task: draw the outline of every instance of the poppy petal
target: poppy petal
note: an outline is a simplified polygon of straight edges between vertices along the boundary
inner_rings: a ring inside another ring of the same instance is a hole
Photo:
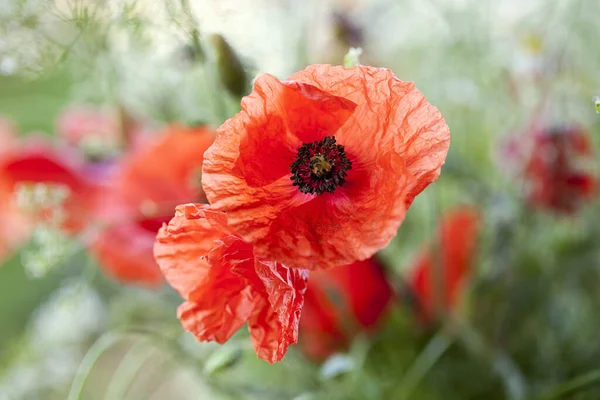
[[[154,246],[154,255],[165,277],[171,286],[180,293],[182,297],[187,298],[199,287],[207,285],[206,281],[210,281],[210,266],[206,256],[213,247],[216,241],[224,237],[226,233],[216,229],[206,216],[217,214],[213,211],[208,213],[209,206],[202,204],[185,204],[177,207],[173,219],[159,231]]]
[[[256,308],[256,304],[260,299],[253,296],[251,287],[241,288],[235,292],[212,292],[197,302],[185,301],[178,309],[178,316],[185,330],[191,333],[200,341],[214,341],[218,343],[223,344],[235,334],[248,319],[253,310]]]
[[[177,207],[175,217],[159,231],[154,248],[155,257],[167,280],[186,300],[179,308],[178,315],[184,327],[202,341],[212,340],[223,344],[248,320],[254,347],[258,356],[272,363],[281,360],[290,344],[297,342],[298,323],[303,302],[303,294],[306,287],[307,270],[290,269],[280,264],[256,259],[252,246],[229,232],[226,214],[211,210],[209,205],[187,204]]]
[[[255,266],[257,275],[264,286],[266,297],[268,304],[253,315],[249,321],[249,327],[254,350],[260,358],[272,363],[280,361],[287,351],[289,345],[297,343],[298,339],[298,329],[301,312],[303,306],[308,270],[288,268],[278,263],[263,261],[256,261]]]

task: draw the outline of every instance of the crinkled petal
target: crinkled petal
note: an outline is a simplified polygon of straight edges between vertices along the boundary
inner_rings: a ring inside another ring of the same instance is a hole
[[[221,344],[225,343],[248,319],[262,299],[253,295],[251,287],[239,287],[234,292],[233,287],[222,290],[214,288],[196,301],[185,301],[178,309],[178,316],[184,328],[195,336],[199,341],[215,341]]]
[[[253,346],[258,357],[272,363],[280,361],[287,351],[289,345],[297,343],[298,339],[298,327],[306,289],[306,281],[308,277],[308,270],[287,268],[279,263],[264,261],[256,261],[255,266],[257,275],[264,286],[264,290],[267,299],[263,303],[250,318],[249,325]]]
[[[199,204],[185,204],[177,207],[174,218],[158,232],[154,246],[154,255],[158,264],[169,284],[185,298],[189,298],[191,294],[200,287],[210,286],[215,280],[216,271],[212,270],[206,257],[217,241],[227,236],[228,232],[216,228],[211,222],[218,213],[211,211],[209,205]],[[232,277],[235,282],[240,280]],[[208,214],[212,218],[207,218]]]
[[[191,332],[201,341],[213,340],[223,344],[248,320],[254,347],[258,356],[270,362],[279,361],[284,355],[289,345],[297,342],[298,323],[306,286],[307,270],[291,269],[277,263],[256,259],[252,246],[228,232],[226,214],[211,210],[209,205],[188,204],[177,207],[175,217],[159,231],[154,249],[156,259],[170,284],[187,300],[179,309],[179,317],[185,329]]]
[[[289,81],[279,83],[271,77],[265,77],[246,100],[244,110],[219,128],[214,146],[207,151],[203,174],[203,185],[211,204],[218,210],[227,212],[230,225],[235,232],[254,245],[256,253],[264,258],[276,260],[293,267],[319,269],[350,263],[358,259],[366,259],[389,243],[403,220],[407,209],[415,197],[438,176],[449,146],[449,130],[438,110],[429,104],[413,84],[400,81],[388,70],[366,67],[348,68],[325,66],[313,66],[292,76]],[[301,132],[319,131],[319,124],[324,125],[323,136],[332,134],[345,149],[352,166],[345,183],[332,194],[311,195],[303,194],[289,181],[290,148],[322,137],[309,135]],[[342,98],[355,107],[339,107],[339,125],[320,117],[324,93],[333,98],[328,103],[343,105]],[[264,93],[274,93],[280,87],[295,94],[267,97]],[[294,129],[284,122],[290,119],[288,109],[294,111]],[[243,169],[245,160],[252,160],[256,167]],[[285,155],[285,159],[271,169],[273,160]],[[274,170],[281,171],[264,178]],[[260,131],[254,128],[259,121]],[[251,140],[252,146],[243,145]]]
[[[244,262],[252,268],[252,252],[249,259],[244,243],[219,228],[224,216],[210,210],[209,205],[189,204],[177,207],[175,217],[159,231],[153,253],[167,280],[187,301],[180,306],[178,314],[184,328],[192,333],[201,341],[213,340],[222,343],[229,339],[248,319],[259,301],[243,278],[231,272],[231,263]]]
[[[294,161],[298,147],[304,142],[311,142],[335,133],[351,115],[356,105],[348,100],[330,95],[314,87],[294,82],[281,82],[272,76],[265,74],[256,79],[253,93],[242,100],[242,111],[233,118],[229,120],[218,130],[217,143],[213,150],[207,153],[203,174],[217,174],[225,168],[231,175],[223,185],[235,184],[239,181],[251,187],[260,187],[271,184],[284,177],[289,180],[290,171],[289,167]],[[212,187],[212,178],[203,178],[203,186]],[[237,132],[249,132],[240,136]]]
[[[292,75],[289,79],[315,86],[324,91],[333,95],[342,97],[358,104],[356,111],[348,122],[338,133],[341,143],[343,138],[351,138],[357,140],[365,151],[393,146],[396,152],[402,156],[405,167],[415,179],[406,201],[409,206],[415,197],[439,176],[449,148],[450,140],[450,131],[442,115],[437,108],[431,105],[413,83],[400,81],[390,69],[359,66],[347,69],[341,66],[319,65],[312,65]],[[356,127],[368,132],[357,133]]]

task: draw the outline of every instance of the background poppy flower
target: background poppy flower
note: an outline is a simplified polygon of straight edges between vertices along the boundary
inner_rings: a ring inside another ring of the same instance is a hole
[[[35,224],[41,222],[51,222],[50,218],[57,212],[55,208],[59,207],[63,215],[57,227],[73,234],[82,230],[87,224],[89,220],[89,210],[94,202],[94,197],[97,193],[94,183],[83,174],[83,161],[77,153],[63,150],[57,150],[50,142],[43,138],[28,139],[25,143],[13,138],[6,145],[6,150],[0,154],[0,212],[2,216],[2,226],[0,232],[5,254],[8,249],[17,247],[26,241]],[[17,203],[17,192],[20,185],[41,183],[49,185],[59,185],[68,191],[67,199],[58,206],[53,204],[34,210],[31,214],[20,208]]]
[[[71,107],[63,111],[56,121],[56,128],[58,135],[70,145],[77,147],[84,146],[86,142],[93,142],[104,147],[117,147],[119,140],[119,124],[117,119],[108,109],[100,109],[96,107],[79,105]]]
[[[411,271],[410,284],[422,317],[426,320],[432,320],[435,311],[434,296],[435,284],[433,276],[433,271],[436,262],[440,262],[440,269],[443,274],[441,283],[443,292],[439,296],[445,309],[451,309],[459,298],[465,277],[471,268],[472,259],[479,233],[479,214],[476,210],[468,208],[461,208],[448,213],[443,217],[439,231],[439,243],[429,244],[423,249]]]
[[[363,261],[358,261],[346,266],[335,267],[330,269],[312,272],[307,287],[304,304],[300,321],[300,334],[299,345],[303,353],[314,360],[323,360],[337,351],[345,350],[354,336],[361,331],[370,331],[378,324],[393,296],[393,291],[386,278],[384,272],[374,258]]]
[[[256,257],[251,246],[229,231],[226,214],[211,210],[209,205],[187,204],[177,207],[175,217],[159,231],[154,249],[156,259],[169,284],[178,291],[185,300],[178,310],[178,315],[184,328],[201,341],[215,341],[222,344],[230,338],[244,323],[248,322],[253,347],[258,357],[271,363],[281,361],[289,345],[298,342],[298,326],[308,274],[306,270],[288,268],[281,264]]]
[[[56,131],[60,139],[69,146],[79,149],[86,155],[88,159],[95,160],[111,157],[122,147],[130,148],[139,146],[148,135],[146,123],[136,120],[122,107],[113,110],[86,105],[70,106],[61,113],[56,122]]]
[[[558,212],[571,213],[575,211],[585,202],[593,198],[596,192],[596,179],[587,166],[581,163],[585,161],[593,161],[592,144],[586,132],[578,126],[558,126],[536,130],[533,139],[533,148],[525,166],[525,177],[529,184],[528,199],[533,205]]]
[[[213,132],[205,127],[187,127],[180,125],[171,125],[165,132],[157,134],[156,139],[126,156],[114,174],[113,181],[99,205],[102,219],[106,225],[92,242],[91,249],[106,272],[120,281],[140,283],[152,286],[162,283],[163,277],[153,257],[152,249],[156,235],[162,224],[170,220],[176,205],[193,201],[201,201],[205,199],[200,186],[200,174],[204,152],[214,140]]]
[[[399,81],[390,70],[363,66],[349,68],[325,65],[313,65],[282,82],[267,74],[256,79],[253,92],[242,100],[242,111],[218,128],[216,141],[207,152],[203,170],[203,186],[210,204],[217,210],[227,212],[232,229],[245,240],[253,244],[258,255],[295,267],[321,269],[365,259],[389,243],[403,220],[407,209],[417,195],[438,177],[449,147],[449,130],[440,112],[429,104],[413,83]]]

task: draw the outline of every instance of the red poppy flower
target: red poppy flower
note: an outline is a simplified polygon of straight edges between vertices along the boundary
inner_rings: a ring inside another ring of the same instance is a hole
[[[594,161],[591,141],[584,130],[576,126],[559,126],[546,129],[541,129],[536,131],[533,138],[533,148],[525,166],[525,176],[529,184],[528,199],[533,205],[558,212],[573,213],[585,202],[593,198],[596,192],[596,179],[584,162],[590,162]]]
[[[155,286],[162,283],[163,277],[153,257],[152,248],[157,233],[162,224],[170,220],[176,205],[193,201],[201,201],[205,199],[200,186],[200,174],[204,152],[212,144],[214,137],[213,133],[205,127],[190,128],[178,125],[174,125],[167,128],[165,132],[157,135],[155,140],[128,155],[112,178],[114,182],[100,203],[101,211],[107,227],[103,229],[90,246],[106,273],[123,282],[132,282]]]
[[[178,291],[185,300],[178,310],[178,315],[184,328],[201,341],[214,341],[223,344],[247,321],[253,346],[257,356],[271,363],[282,360],[289,345],[298,342],[298,326],[308,272],[302,269],[291,269],[279,263],[262,259],[255,256],[252,246],[246,243],[228,229],[226,214],[211,210],[209,205],[187,204],[177,207],[175,217],[159,231],[154,249],[156,259],[169,284]]]
[[[346,349],[351,339],[358,333],[362,331],[371,331],[378,324],[393,296],[393,292],[387,280],[383,271],[374,259],[369,259],[364,261],[358,261],[350,265],[337,267],[326,270],[312,272],[308,283],[302,315],[300,321],[300,347],[307,356],[316,360],[323,360],[335,352]]]
[[[439,234],[439,242],[427,246],[418,257],[410,279],[412,288],[424,320],[431,320],[434,314],[434,292],[436,284],[433,280],[433,271],[436,262],[440,262],[440,269],[443,274],[441,281],[443,292],[439,295],[444,307],[451,309],[459,298],[465,277],[471,268],[472,259],[479,233],[479,215],[477,211],[467,208],[461,208],[449,213],[442,219]]]
[[[210,204],[217,210],[227,212],[231,228],[245,240],[253,244],[258,255],[295,267],[321,269],[365,259],[387,244],[395,234],[414,198],[438,177],[449,146],[449,130],[438,110],[429,104],[413,83],[399,81],[390,70],[359,66],[348,69],[330,65],[313,65],[282,82],[267,74],[256,79],[253,92],[242,100],[242,111],[219,127],[214,145],[206,152],[202,183]]]
[[[77,153],[56,149],[46,140],[42,138],[33,138],[23,142],[14,140],[8,151],[0,154],[0,185],[3,189],[5,203],[11,203],[14,211],[16,209],[15,198],[16,191],[20,184],[37,183],[44,183],[50,185],[58,185],[68,189],[68,196],[61,210],[65,212],[65,219],[61,228],[73,233],[78,232],[86,226],[89,215],[88,211],[93,201],[96,189],[92,181],[82,174],[83,166],[83,161]],[[35,216],[42,219],[57,210],[41,209]]]

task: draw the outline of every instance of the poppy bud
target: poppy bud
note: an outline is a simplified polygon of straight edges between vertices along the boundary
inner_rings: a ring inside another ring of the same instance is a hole
[[[233,49],[221,34],[214,34],[210,37],[217,57],[216,63],[221,83],[231,95],[241,98],[248,92],[248,80],[242,63]]]
[[[595,96],[594,98],[595,106],[597,113],[600,114],[600,96]]]

